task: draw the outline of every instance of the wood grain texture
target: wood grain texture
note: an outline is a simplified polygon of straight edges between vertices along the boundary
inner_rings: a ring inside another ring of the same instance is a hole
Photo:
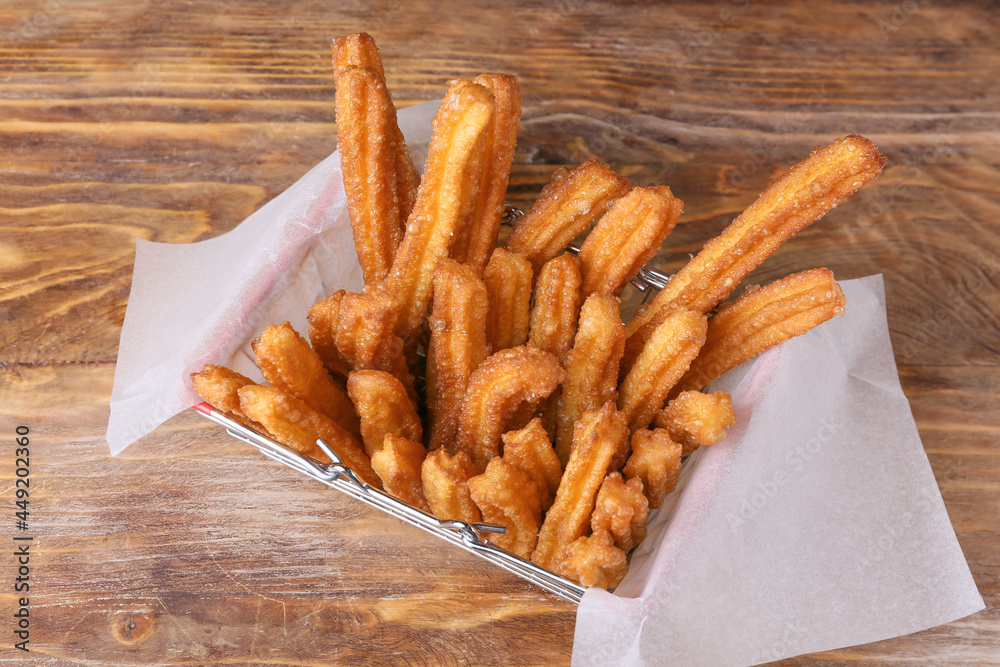
[[[765,185],[816,146],[853,131],[871,137],[890,159],[883,176],[781,248],[747,282],[762,282],[824,264],[843,280],[882,271],[886,280],[889,326],[903,384],[951,519],[988,609],[977,615],[911,636],[782,661],[782,665],[1000,665],[1000,85],[1000,16],[989,2],[762,3],[739,0],[681,6],[650,2],[526,1],[500,6],[476,0],[240,3],[230,0],[139,2],[28,0],[0,5],[0,438],[9,443],[17,423],[31,426],[34,546],[31,656],[10,649],[10,616],[0,623],[0,664],[266,664],[553,665],[570,663],[575,608],[474,558],[265,460],[192,413],[178,416],[113,460],[103,439],[120,329],[128,296],[135,241],[191,242],[224,233],[303,174],[336,147],[329,38],[365,29],[379,42],[393,99],[402,106],[441,96],[449,79],[493,70],[516,73],[523,92],[523,118],[508,200],[528,207],[555,169],[597,154],[639,185],[667,183],[686,208],[656,265],[673,271],[749,204]],[[5,446],[0,487],[12,488],[13,457]],[[13,609],[14,594],[4,588],[0,608]]]

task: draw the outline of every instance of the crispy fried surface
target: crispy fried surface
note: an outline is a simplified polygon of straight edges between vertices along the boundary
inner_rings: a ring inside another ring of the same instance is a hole
[[[640,479],[633,477],[626,483],[617,471],[607,476],[601,486],[595,502],[595,508],[591,518],[591,526],[594,533],[608,532],[613,537],[615,545],[627,553],[646,537],[647,529],[647,519],[650,505],[643,493],[643,483]]]
[[[640,429],[633,434],[631,440],[631,454],[623,470],[626,479],[641,479],[643,492],[651,509],[660,508],[667,494],[673,492],[677,484],[681,468],[682,446],[673,440],[665,429]]]
[[[239,373],[223,366],[213,365],[206,365],[202,371],[190,374],[195,392],[214,408],[221,411],[228,417],[249,428],[266,434],[266,430],[263,425],[247,417],[240,408],[238,390],[244,386],[255,385],[253,381]]]
[[[668,431],[672,439],[682,444],[683,448],[682,455],[687,455],[701,446],[714,445],[725,437],[726,431],[735,421],[735,414],[732,408],[730,395],[722,391],[707,394],[697,391],[683,391],[675,398],[656,416],[655,425]]]
[[[628,441],[628,428],[625,416],[616,409],[614,402],[610,401],[601,407],[592,409],[584,413],[575,426],[572,451],[553,504],[547,513],[539,533],[538,542],[530,560],[543,567],[553,568],[560,549],[584,535],[588,527],[594,506],[595,497],[613,459]]]
[[[529,337],[533,345],[555,355],[565,368],[574,338],[582,302],[581,291],[582,278],[579,260],[573,254],[565,253],[550,260],[543,265],[535,284],[534,304],[531,311]]]
[[[390,433],[394,435],[421,442],[423,437],[421,422],[401,382],[391,374],[376,370],[359,370],[350,373],[347,383],[348,394],[360,418],[362,439],[366,453],[371,456],[382,447],[385,435]]]
[[[423,492],[421,478],[421,466],[427,453],[422,444],[387,432],[382,448],[372,455],[371,466],[382,482],[387,493],[398,499],[423,511],[430,513],[430,509]]]
[[[482,522],[482,514],[473,500],[468,487],[468,480],[479,473],[466,452],[459,452],[453,456],[449,456],[446,450],[442,448],[430,452],[425,458],[421,468],[421,477],[424,494],[433,515],[442,520],[458,520],[470,523]]]
[[[345,392],[333,382],[318,355],[287,321],[279,325],[269,325],[251,345],[256,355],[256,362],[268,383],[300,399],[314,409],[335,421],[353,435],[360,436],[360,423],[352,405]]]
[[[548,510],[552,503],[562,475],[562,468],[539,418],[535,418],[524,428],[507,432],[502,435],[503,447],[503,460],[526,473],[532,480],[538,489],[542,510]]]
[[[488,540],[502,548],[523,558],[529,558],[535,545],[541,516],[541,508],[537,489],[527,474],[498,457],[489,462],[484,473],[468,479],[468,487],[472,497],[481,512],[485,523],[503,526],[506,530],[505,534],[484,533]]]
[[[433,131],[423,178],[419,187],[416,204],[407,221],[406,230],[387,279],[388,290],[401,299],[402,307],[396,331],[406,342],[415,338],[427,314],[430,302],[434,272],[440,260],[448,255],[456,233],[471,213],[480,184],[486,131],[493,114],[492,94],[483,87],[464,79],[452,81],[433,123]]]
[[[481,274],[497,244],[497,238],[504,211],[504,201],[514,154],[521,113],[521,95],[517,79],[514,75],[485,73],[477,77],[474,82],[484,87],[494,95],[494,114],[488,130],[484,155],[484,167],[475,208],[469,220],[459,231],[450,256],[460,262],[473,266]]]
[[[529,332],[531,292],[533,275],[530,263],[523,257],[510,252],[502,248],[496,248],[483,272],[483,281],[487,290],[489,305],[486,327],[487,341],[494,352],[526,343]]]
[[[683,209],[683,202],[675,197],[667,185],[636,187],[616,201],[597,223],[582,245],[579,255],[583,278],[582,289],[584,297],[596,293],[620,295],[627,282],[637,274],[640,268],[654,256],[675,225]]]
[[[393,253],[404,231],[406,221],[414,205],[419,178],[397,123],[396,113],[387,88],[380,54],[372,38],[363,32],[338,38],[333,45],[334,78],[337,85],[338,145],[343,158],[346,152],[352,156],[346,165],[342,162],[345,175],[345,188],[351,198],[351,192],[346,183],[354,180],[362,195],[377,194],[383,198],[374,200],[376,208],[388,201],[395,216],[381,221],[366,215],[366,221],[374,225],[373,232],[389,232],[394,238]],[[374,93],[361,100],[353,99],[351,92],[357,85],[341,78],[370,78],[367,74],[358,77],[347,72],[356,68],[368,69],[374,76]],[[341,104],[349,108],[354,107],[355,112],[344,129],[340,111]],[[359,258],[372,247],[372,240],[362,239]],[[387,165],[385,149],[391,150],[391,169]],[[353,203],[349,200],[352,228],[355,216]],[[372,176],[372,183],[358,182],[364,175]],[[347,146],[339,136],[346,131]],[[366,284],[373,280],[365,270]],[[368,126],[351,120],[373,123]],[[390,253],[387,266],[391,266],[392,257]],[[356,242],[359,228],[354,227]],[[354,203],[360,205],[364,200],[358,199]]]
[[[373,471],[369,459],[354,436],[347,432],[341,425],[315,410],[304,402],[277,388],[254,385],[247,385],[238,390],[241,410],[251,418],[263,424],[275,439],[293,449],[323,462],[329,462],[328,458],[316,444],[317,439],[323,439],[351,470],[367,483],[379,487],[379,480]]]
[[[309,309],[307,318],[310,326],[309,335],[310,343],[331,375],[338,381],[345,381],[350,368],[340,357],[336,343],[336,334],[339,318],[341,301],[346,294],[345,290],[338,290],[325,299],[318,302]]]
[[[366,284],[372,284],[386,277],[403,234],[403,221],[396,189],[396,157],[393,141],[396,131],[396,113],[384,81],[375,70],[365,67],[347,67],[336,76],[336,112],[338,141],[345,189],[355,245]]]
[[[804,333],[844,311],[846,300],[832,273],[827,268],[818,268],[791,275],[744,295],[718,312],[710,321],[705,345],[678,386],[683,389],[700,389],[726,372],[779,343]]]
[[[606,589],[613,589],[621,582],[628,570],[626,553],[615,545],[610,534],[605,532],[579,538],[561,548],[555,559],[553,570],[585,587],[598,587]]]
[[[587,410],[600,406],[616,397],[618,370],[624,344],[624,329],[620,316],[620,306],[618,298],[610,295],[592,295],[583,304],[573,347],[569,353],[566,368],[567,376],[562,388],[557,416],[555,450],[559,458],[564,464],[568,462],[574,435],[574,424]]]
[[[706,243],[702,250],[669,281],[648,306],[629,322],[626,333],[629,339],[627,357],[631,358],[633,353],[672,309],[691,308],[707,313],[730,294],[742,280],[793,234],[813,222],[880,173],[885,160],[871,141],[858,135],[850,135],[815,151],[772,184],[718,236]]]
[[[631,184],[626,177],[621,177],[594,157],[567,171],[557,171],[549,184],[544,187],[538,199],[526,215],[517,224],[504,245],[508,250],[524,255],[531,263],[536,274],[546,262],[562,252],[573,239],[587,230],[610,207],[613,202],[631,189]]]
[[[685,373],[705,341],[707,322],[704,314],[688,309],[679,309],[673,311],[652,333],[625,379],[619,387],[618,406],[626,416],[631,432],[647,427],[664,404],[671,389]]]
[[[486,320],[488,309],[488,298],[485,286],[473,268],[446,258],[439,265],[434,278],[433,309],[430,317],[431,345],[427,366],[428,403],[431,420],[429,446],[432,450],[442,447],[451,450],[454,446],[462,400],[472,373],[488,355],[486,336]]]
[[[401,305],[400,301],[380,285],[366,287],[362,293],[347,293],[341,300],[335,339],[338,352],[342,361],[352,370],[380,370],[390,373],[400,381],[415,406],[417,399],[413,379],[406,361],[402,339],[394,333]]]
[[[539,400],[549,395],[564,378],[565,374],[553,355],[538,349],[521,346],[499,351],[486,359],[471,375],[459,418],[456,448],[469,454],[478,470],[484,470],[489,460],[498,455],[501,438],[511,418],[522,402]]]

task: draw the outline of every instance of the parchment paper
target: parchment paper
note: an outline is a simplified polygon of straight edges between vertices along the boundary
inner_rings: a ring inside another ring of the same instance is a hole
[[[742,665],[897,636],[960,618],[983,608],[940,497],[899,382],[888,338],[881,277],[843,283],[849,314],[782,345],[720,379],[717,387],[732,393],[738,420],[723,443],[697,451],[686,463],[679,490],[658,513],[647,538],[633,556],[630,573],[615,594],[589,590],[578,612],[573,661],[575,665]],[[260,380],[248,343],[268,324],[286,321],[304,334],[307,307],[338,288],[356,289],[362,285],[344,200],[339,155],[335,153],[229,233],[197,244],[175,245],[138,241],[133,282],[122,334],[107,436],[114,455],[173,415],[200,401],[191,391],[188,375],[208,363],[220,363]],[[436,102],[401,110],[399,120],[419,168],[425,154]]]

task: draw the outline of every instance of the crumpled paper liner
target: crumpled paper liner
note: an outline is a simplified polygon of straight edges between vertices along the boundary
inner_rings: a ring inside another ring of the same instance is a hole
[[[881,275],[841,283],[847,302],[847,314],[771,350],[725,375],[710,387],[731,393],[737,421],[720,444],[697,450],[686,463],[679,489],[658,513],[647,538],[633,555],[630,571],[614,595],[595,589],[587,591],[577,614],[573,667],[623,665],[748,665],[899,636],[956,620],[984,608],[947,514],[900,384],[888,333]]]
[[[984,608],[956,540],[898,380],[888,336],[880,276],[843,283],[849,314],[768,352],[717,381],[716,386],[733,394],[738,420],[723,443],[697,451],[685,465],[680,488],[657,514],[648,537],[632,556],[631,571],[614,595],[600,590],[588,590],[578,612],[573,661],[575,665],[703,664],[742,665],[896,636],[947,622]],[[222,363],[260,382],[249,343],[266,325],[287,320],[304,334],[308,307],[336,289],[358,289],[362,284],[347,213],[337,152],[230,232],[202,242],[177,245],[138,241],[132,287],[122,333],[106,439],[114,455],[177,413],[201,401],[190,389],[189,374],[207,363]],[[401,110],[398,119],[419,167],[423,163],[437,101]]]

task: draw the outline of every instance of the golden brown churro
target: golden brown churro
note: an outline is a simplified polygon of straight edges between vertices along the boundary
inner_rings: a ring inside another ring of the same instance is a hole
[[[710,240],[697,255],[675,275],[646,308],[628,323],[626,332],[628,339],[626,356],[630,360],[654,328],[675,308],[691,308],[706,313],[727,297],[738,284],[790,236],[813,222],[880,173],[885,160],[871,141],[858,135],[850,135],[815,151],[772,184],[718,236]]]
[[[653,331],[628,374],[619,387],[618,406],[626,416],[631,432],[647,427],[664,404],[670,391],[688,369],[705,340],[707,325],[705,316],[696,311],[688,309],[673,310]]]
[[[611,205],[615,200],[628,192],[631,188],[630,182],[593,158],[568,171],[557,171],[549,184],[544,187],[538,199],[526,215],[516,225],[504,246],[509,250],[524,255],[531,263],[536,274],[543,264],[563,251],[573,239],[587,230]]]
[[[486,321],[488,309],[488,298],[485,286],[472,267],[444,258],[439,265],[434,278],[433,309],[429,319],[432,353],[428,355],[428,402],[431,420],[429,447],[433,450],[443,447],[452,450],[457,431],[459,414],[470,376],[488,355],[489,349],[486,340]]]
[[[817,268],[791,275],[748,293],[723,308],[710,320],[706,342],[688,372],[678,385],[680,389],[700,389],[729,370],[781,342],[805,333],[844,311],[846,300],[832,273],[827,268]]]
[[[504,201],[514,154],[521,113],[521,97],[517,78],[509,74],[485,74],[477,77],[474,82],[488,89],[494,96],[494,114],[487,135],[482,178],[475,208],[468,222],[459,230],[450,256],[459,262],[472,265],[480,274],[485,267],[497,242],[497,238],[504,211]]]
[[[619,295],[624,287],[655,254],[674,227],[683,209],[683,202],[674,197],[669,187],[661,185],[649,187],[636,187],[616,201],[598,222],[582,244],[579,256],[583,276],[582,291],[584,297],[594,293]]]
[[[643,484],[640,479],[632,478],[626,483],[618,471],[608,475],[604,480],[597,495],[594,511],[591,518],[591,526],[594,533],[609,532],[614,539],[614,544],[626,553],[645,538],[647,531],[646,523],[649,509],[648,501],[643,494]]]
[[[623,469],[626,479],[639,478],[642,482],[643,492],[652,510],[661,507],[666,496],[676,488],[681,468],[682,446],[671,439],[666,429],[638,429],[631,437],[631,454]]]
[[[555,355],[565,367],[575,334],[582,300],[580,291],[582,280],[579,260],[572,254],[565,253],[550,260],[543,265],[536,281],[534,304],[531,311],[529,337],[533,345]]]
[[[341,302],[346,293],[345,290],[338,290],[325,299],[318,302],[309,309],[307,318],[310,326],[309,335],[310,343],[331,375],[339,382],[345,382],[347,375],[351,369],[340,357],[336,343],[336,336]]]
[[[223,366],[213,365],[205,365],[202,371],[190,374],[194,390],[208,403],[228,417],[247,427],[266,434],[262,424],[251,419],[244,414],[240,407],[238,391],[241,387],[257,384],[248,378],[237,372]]]
[[[426,457],[421,467],[421,477],[424,494],[435,517],[444,520],[457,520],[473,523],[482,521],[482,515],[472,498],[468,488],[468,480],[479,473],[466,452],[459,452],[454,456],[449,456],[446,450],[442,448],[430,452]]]
[[[269,325],[252,344],[258,366],[270,385],[286,391],[336,422],[354,436],[360,436],[360,422],[352,404],[344,391],[333,382],[319,357],[304,339],[286,322],[280,325]]]
[[[585,587],[598,587],[608,589],[616,588],[627,572],[628,568],[626,553],[615,545],[610,532],[604,531],[579,538],[561,547],[554,559],[554,564],[551,569],[566,577],[578,582]]]
[[[440,260],[448,255],[455,234],[468,217],[475,202],[482,168],[485,135],[493,113],[492,95],[483,87],[464,79],[452,81],[433,123],[433,135],[429,146],[424,175],[419,187],[416,204],[407,222],[406,232],[397,252],[386,284],[390,292],[400,298],[402,306],[396,332],[407,342],[414,340],[427,315],[430,302],[434,272]]]
[[[624,329],[620,316],[620,306],[618,298],[610,295],[592,295],[583,304],[573,347],[569,353],[566,368],[567,374],[559,401],[555,447],[560,460],[565,464],[569,459],[571,446],[574,439],[574,423],[588,410],[615,400],[619,365],[624,344]]]
[[[594,505],[594,500],[612,461],[628,441],[628,427],[624,415],[617,410],[613,402],[609,401],[603,407],[587,410],[576,424],[572,451],[553,504],[545,516],[531,560],[542,567],[553,568],[560,549],[584,535],[588,527]]]
[[[504,549],[523,558],[528,558],[534,548],[541,518],[541,509],[537,490],[528,475],[498,457],[492,459],[486,467],[485,473],[469,479],[468,486],[473,499],[482,513],[484,522],[506,528],[503,534],[486,534],[487,539]]]
[[[422,444],[387,432],[382,447],[371,456],[371,466],[382,482],[386,492],[398,499],[423,511],[430,513],[430,508],[423,493],[421,477],[421,466],[427,453]]]
[[[330,462],[328,458],[316,444],[316,439],[323,439],[345,464],[364,481],[376,487],[380,485],[379,479],[372,470],[369,459],[358,441],[339,424],[288,393],[274,387],[247,385],[239,390],[241,410],[251,418],[263,424],[278,441],[302,453],[313,457],[322,462]]]
[[[394,376],[383,371],[373,370],[358,370],[350,373],[347,383],[347,392],[360,418],[362,439],[366,453],[371,456],[382,447],[385,435],[389,433],[421,443],[423,435],[421,423],[402,383]]]
[[[542,510],[546,510],[551,506],[562,475],[562,468],[539,418],[535,418],[524,428],[507,432],[502,435],[503,447],[503,459],[527,474],[538,487]]]
[[[668,431],[672,440],[682,444],[682,455],[687,455],[701,446],[714,445],[725,437],[726,431],[735,421],[735,414],[731,406],[731,397],[721,390],[708,395],[698,391],[683,391],[666,406],[655,418],[655,425]]]
[[[533,274],[530,263],[524,258],[501,248],[496,248],[483,272],[483,281],[486,287],[489,300],[489,309],[486,324],[487,341],[494,352],[526,343],[529,335],[531,290]]]
[[[488,461],[498,455],[502,435],[519,405],[525,401],[537,401],[549,395],[564,378],[565,373],[554,356],[541,350],[524,346],[499,351],[490,356],[472,373],[460,414],[456,448],[469,454],[478,470],[484,470]]]

